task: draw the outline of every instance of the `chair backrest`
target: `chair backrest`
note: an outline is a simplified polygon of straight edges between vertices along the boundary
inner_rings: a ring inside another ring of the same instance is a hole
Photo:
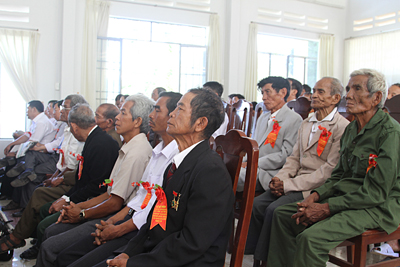
[[[233,125],[232,129],[239,129],[245,132],[246,136],[250,136],[251,132],[252,120],[252,115],[253,115],[251,111],[252,109],[250,103],[244,100],[245,99],[240,99],[240,100],[232,105],[232,110],[231,117],[229,118]]]
[[[256,141],[247,137],[241,130],[231,130],[224,136],[218,136],[215,140],[215,144],[214,148],[216,151],[222,158],[232,179],[233,191],[236,195],[237,184],[242,163],[243,156],[247,154],[247,165],[246,176],[240,209],[240,214],[237,225],[236,230],[232,232],[233,238],[231,261],[230,266],[233,267],[233,266],[237,267],[242,266],[244,252],[253,205],[256,182],[256,177],[257,173],[259,150],[258,145]]]
[[[309,100],[305,97],[300,97],[295,100],[297,101],[291,101],[287,103],[287,106],[292,109],[297,113],[303,118],[303,120],[307,118],[309,113],[311,110],[311,101]]]
[[[390,99],[386,100],[385,105],[386,108],[389,113],[394,119],[400,123],[400,95],[396,95]]]
[[[347,113],[346,106],[346,102],[345,97],[343,97],[340,102],[338,108],[338,112],[344,117],[351,122],[352,121],[354,120],[354,116],[351,114]]]

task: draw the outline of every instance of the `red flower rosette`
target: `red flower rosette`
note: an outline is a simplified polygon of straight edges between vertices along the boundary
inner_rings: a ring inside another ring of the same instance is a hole
[[[79,167],[78,176],[78,180],[82,179],[81,178],[83,167],[84,160],[83,156],[82,156],[78,154],[77,157],[76,157],[79,162]]]
[[[368,172],[372,167],[376,167],[377,165],[376,159],[378,156],[374,154],[370,154],[369,157],[369,162],[368,160],[369,165],[366,172],[367,174]]]
[[[325,128],[326,127],[318,126],[318,127],[322,132],[319,138],[318,143],[317,152],[318,156],[321,156],[329,139],[332,133]]]
[[[277,137],[279,132],[281,128],[281,126],[279,126],[279,122],[274,119],[273,120],[273,129],[268,135],[264,144],[265,145],[269,143],[271,144],[272,148],[274,148]]]

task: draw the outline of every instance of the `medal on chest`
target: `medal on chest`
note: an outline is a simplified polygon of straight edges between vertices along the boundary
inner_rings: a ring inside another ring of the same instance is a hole
[[[173,200],[171,202],[171,208],[175,209],[176,211],[178,210],[179,202],[181,194],[174,191],[173,192],[174,197]]]

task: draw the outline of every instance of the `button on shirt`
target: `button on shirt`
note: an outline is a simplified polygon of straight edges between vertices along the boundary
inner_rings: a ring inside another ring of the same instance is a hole
[[[62,167],[62,156],[60,152],[60,155],[59,160],[57,164],[57,169],[61,171],[61,172],[68,168],[71,170],[75,170],[76,169],[78,164],[78,160],[76,158],[77,154],[81,154],[84,144],[84,142],[79,142],[73,135],[70,130],[70,127],[66,127],[64,131],[64,139],[62,143],[61,149],[64,151],[65,161],[64,165]]]
[[[161,186],[163,183],[163,176],[167,166],[171,163],[172,159],[175,155],[179,153],[178,146],[175,140],[172,140],[167,146],[163,148],[164,144],[163,142],[160,143],[153,149],[152,156],[143,174],[141,181],[148,182],[151,184],[157,184]],[[135,197],[131,199],[127,206],[135,210],[135,212],[132,218],[133,222],[139,230],[142,225],[146,223],[148,215],[152,207],[156,200],[154,190],[152,190],[152,196],[146,208],[142,210],[141,207],[142,204],[147,192],[141,185],[137,192]]]
[[[317,131],[319,126],[325,121],[332,121],[336,112],[337,112],[337,108],[335,107],[333,110],[333,111],[320,121],[317,120],[316,114],[315,112],[311,118],[310,118],[309,122],[311,122],[313,123],[311,131],[308,142],[308,146],[309,145],[313,137]]]
[[[119,154],[109,178],[113,180],[113,185],[107,187],[107,193],[110,194],[116,195],[124,199],[124,206],[135,196],[137,191],[131,183],[139,182],[152,155],[152,148],[147,139],[146,134],[140,133],[132,138],[129,142],[124,144],[119,151]]]

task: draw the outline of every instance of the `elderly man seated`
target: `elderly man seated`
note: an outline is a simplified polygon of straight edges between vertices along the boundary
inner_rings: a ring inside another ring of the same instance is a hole
[[[227,244],[230,236],[233,217],[233,204],[234,198],[229,174],[220,156],[210,149],[208,139],[224,120],[223,104],[217,96],[208,90],[200,89],[192,89],[187,92],[178,103],[178,107],[170,114],[167,131],[176,140],[180,153],[175,156],[164,174],[163,188],[157,187],[156,191],[157,201],[149,215],[146,224],[142,226],[138,233],[114,259],[103,262],[95,266],[198,266],[219,267],[224,265]]]
[[[96,123],[99,127],[100,128],[112,137],[118,144],[120,148],[122,145],[121,136],[116,132],[115,127],[116,117],[120,112],[117,106],[112,104],[107,103],[103,103],[105,104],[102,104],[96,109],[95,114],[95,119]]]
[[[347,88],[346,103],[347,111],[355,116],[355,120],[348,125],[341,139],[340,157],[339,162],[332,172],[331,177],[326,180],[325,184],[312,191],[310,196],[300,203],[294,203],[278,207],[275,212],[271,232],[271,237],[267,263],[268,266],[326,266],[329,251],[346,239],[356,236],[369,229],[382,229],[389,234],[398,228],[400,220],[400,208],[398,204],[400,197],[400,164],[399,160],[400,140],[400,125],[392,118],[381,110],[386,98],[386,86],[384,76],[376,71],[368,69],[361,69],[351,73]]]
[[[283,166],[287,158],[292,152],[297,136],[298,130],[302,122],[302,117],[289,108],[285,104],[290,92],[290,84],[285,78],[271,76],[261,80],[257,85],[262,94],[264,103],[269,112],[262,114],[258,120],[253,138],[256,140],[259,146],[259,155],[257,175],[257,182],[256,191],[261,191],[268,190],[270,181]],[[246,170],[246,162],[244,162],[240,173],[237,191],[243,191],[244,182]]]
[[[96,229],[95,225],[103,219],[106,220],[115,213],[121,210],[130,200],[136,196],[137,190],[130,184],[139,182],[152,154],[152,148],[147,140],[146,135],[149,129],[149,115],[153,108],[154,101],[141,94],[136,94],[128,97],[121,108],[121,112],[116,117],[116,123],[117,133],[124,137],[125,142],[120,151],[108,181],[101,186],[107,186],[107,192],[89,200],[78,203],[71,202],[69,206],[65,206],[63,211],[58,219],[58,223],[52,225],[46,229],[44,237],[44,242],[41,247],[41,256],[37,262],[37,266],[51,266],[55,260],[58,253],[83,236],[88,235]],[[42,229],[40,222],[38,229]]]
[[[340,102],[341,98],[344,93],[343,87],[338,79],[329,77],[325,77],[318,81],[314,86],[311,105],[316,111],[312,117],[304,120],[298,132],[297,141],[293,149],[292,155],[288,157],[284,166],[271,180],[268,190],[254,199],[252,215],[246,247],[246,254],[253,254],[257,265],[260,260],[264,261],[262,266],[265,266],[265,262],[269,245],[271,226],[274,210],[279,206],[301,200],[309,195],[311,190],[323,184],[327,178],[329,178],[333,169],[339,160],[340,139],[349,121],[339,114],[336,107]]]

